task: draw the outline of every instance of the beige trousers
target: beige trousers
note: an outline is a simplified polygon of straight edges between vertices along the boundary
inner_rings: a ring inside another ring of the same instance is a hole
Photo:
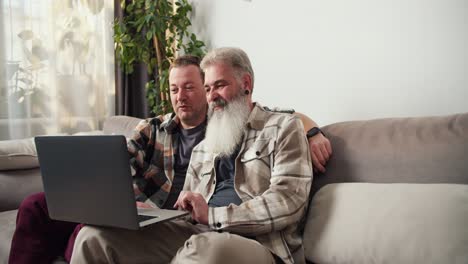
[[[175,220],[168,222],[154,224],[137,231],[113,228],[87,226],[81,229],[76,239],[70,264],[93,263],[175,263],[189,264],[194,263],[220,263],[224,264],[253,263],[276,263],[270,251],[254,240],[225,232],[221,233],[209,231],[207,227],[202,225],[196,225],[180,220]]]

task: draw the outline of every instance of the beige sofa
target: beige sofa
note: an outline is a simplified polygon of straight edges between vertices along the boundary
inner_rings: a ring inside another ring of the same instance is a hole
[[[314,176],[311,199],[304,233],[304,246],[308,261],[318,263],[468,263],[468,155],[468,113],[440,117],[396,118],[344,122],[328,125],[322,129],[333,144],[333,155],[324,174]],[[25,168],[18,167],[0,170],[0,263],[6,263],[15,223],[16,209],[26,195],[42,190],[39,168],[30,161]],[[122,134],[130,136],[139,119],[117,116],[105,121],[103,131],[107,134]],[[14,154],[5,152],[0,141],[0,157]],[[31,159],[35,158],[33,153],[26,153]]]

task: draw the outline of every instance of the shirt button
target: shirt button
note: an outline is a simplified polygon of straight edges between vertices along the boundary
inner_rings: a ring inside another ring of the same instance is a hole
[[[256,151],[256,155],[259,156],[260,155],[260,151]]]
[[[221,223],[217,223],[216,226],[216,227],[220,228],[222,226]]]

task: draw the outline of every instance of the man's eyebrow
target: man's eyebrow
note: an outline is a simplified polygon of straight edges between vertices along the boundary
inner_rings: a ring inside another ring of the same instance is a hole
[[[210,84],[205,83],[204,85],[205,87],[214,86],[227,83],[227,80],[223,79],[219,80],[217,80],[210,85]]]
[[[227,83],[227,80],[221,79],[222,80],[218,80],[214,82],[214,85],[224,84]]]
[[[182,86],[184,86],[190,84],[194,84],[194,82],[192,81],[187,81],[183,83],[182,82]],[[174,83],[173,83],[171,84],[169,85],[171,86],[178,86]]]

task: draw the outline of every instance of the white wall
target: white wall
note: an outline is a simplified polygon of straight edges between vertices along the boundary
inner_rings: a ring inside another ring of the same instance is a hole
[[[225,46],[236,46],[245,50],[250,56],[256,75],[254,99],[266,105],[273,106],[292,107],[310,116],[321,125],[342,121],[385,117],[442,115],[460,112],[468,112],[468,11],[468,0],[291,0],[287,1],[271,0],[192,0],[194,29],[211,48]]]

